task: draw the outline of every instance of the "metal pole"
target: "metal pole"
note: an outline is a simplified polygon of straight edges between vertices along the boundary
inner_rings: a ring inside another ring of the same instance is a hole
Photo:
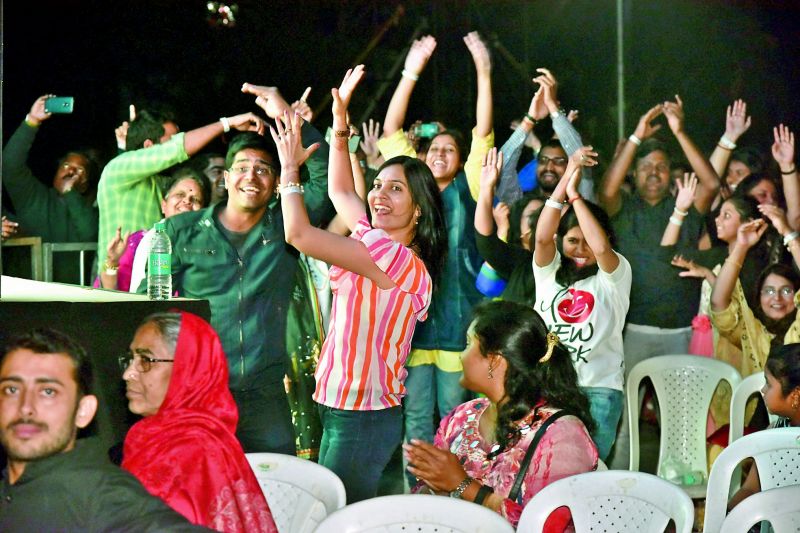
[[[624,82],[624,72],[623,23],[623,8],[624,0],[617,0],[616,4],[617,8],[617,74],[618,82],[617,93],[618,123],[618,133],[617,138],[622,139],[625,135],[625,105]]]

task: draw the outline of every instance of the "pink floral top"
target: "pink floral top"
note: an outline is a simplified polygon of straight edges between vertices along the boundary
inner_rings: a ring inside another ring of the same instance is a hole
[[[495,493],[506,498],[499,511],[515,528],[525,504],[540,490],[550,483],[569,476],[592,471],[596,468],[598,457],[597,449],[582,422],[575,416],[566,416],[553,423],[546,431],[535,451],[524,479],[520,493],[521,502],[508,499],[508,495],[514,483],[527,450],[537,430],[548,417],[558,410],[542,404],[520,421],[522,436],[517,443],[490,460],[486,456],[498,445],[484,440],[479,431],[479,419],[490,403],[484,397],[461,404],[455,408],[441,423],[433,444],[441,449],[447,449],[458,457],[468,475],[493,488]],[[567,508],[562,508],[553,513],[547,523],[545,531],[563,531],[571,520]]]

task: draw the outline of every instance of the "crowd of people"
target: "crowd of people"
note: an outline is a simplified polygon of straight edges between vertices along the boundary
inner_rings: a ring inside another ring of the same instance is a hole
[[[623,383],[636,363],[658,355],[691,353],[724,360],[745,376],[765,370],[765,405],[788,425],[800,425],[797,345],[800,341],[800,193],[792,129],[776,124],[769,159],[754,146],[739,146],[753,120],[741,99],[727,108],[723,135],[709,156],[691,139],[681,96],[649,108],[613,154],[600,154],[582,140],[573,113],[560,108],[557,77],[548,69],[538,69],[529,106],[502,147],[496,149],[492,107],[508,103],[493,93],[491,57],[476,31],[463,39],[477,73],[477,101],[469,151],[463,135],[437,121],[403,130],[415,85],[438,45],[431,35],[413,42],[383,121],[363,125],[359,144],[347,110],[366,69],[356,65],[331,92],[333,121],[326,141],[304,98],[290,105],[275,87],[243,84],[265,116],[245,112],[183,133],[169,114],[141,109],[116,131],[121,152],[100,171],[89,152],[70,152],[59,162],[51,188],[36,179],[26,162],[37,132],[50,117],[44,96],[38,98],[3,150],[3,180],[14,214],[3,218],[3,239],[29,233],[49,242],[97,241],[96,288],[144,293],[152,224],[162,222],[172,244],[172,287],[177,295],[209,301],[210,322],[185,311],[145,317],[120,362],[130,412],[143,417],[127,432],[118,469],[87,439],[75,439],[99,409],[85,352],[75,341],[51,329],[21,334],[8,341],[0,361],[0,438],[9,460],[0,488],[0,530],[62,527],[192,529],[198,526],[224,531],[277,531],[269,509],[244,455],[251,452],[299,454],[319,462],[342,478],[349,504],[376,496],[381,475],[401,445],[408,490],[460,497],[497,511],[515,525],[526,502],[549,482],[607,465],[627,470],[629,443]],[[718,390],[710,410],[709,432],[727,424],[729,391]],[[477,277],[488,268],[506,284],[495,301],[485,295]],[[68,489],[81,475],[105,488],[92,499]],[[56,263],[56,280],[75,280],[75,268],[67,255]],[[672,155],[659,135],[661,116],[683,153]],[[549,532],[569,528],[570,514],[562,508],[548,522]],[[202,150],[223,133],[229,141],[226,156]],[[553,138],[539,141],[542,122],[552,125]],[[742,490],[758,490],[757,471]],[[758,424],[754,401],[746,420]]]

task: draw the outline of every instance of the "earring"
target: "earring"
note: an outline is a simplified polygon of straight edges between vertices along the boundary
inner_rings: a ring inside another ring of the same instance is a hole
[[[493,379],[493,368],[491,365],[488,370],[488,377],[489,379]]]

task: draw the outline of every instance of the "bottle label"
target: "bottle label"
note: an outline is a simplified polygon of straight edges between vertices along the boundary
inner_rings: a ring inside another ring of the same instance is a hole
[[[167,276],[171,275],[171,254],[167,253],[151,253],[149,256],[149,263],[148,267],[149,271],[149,275],[163,276]]]

